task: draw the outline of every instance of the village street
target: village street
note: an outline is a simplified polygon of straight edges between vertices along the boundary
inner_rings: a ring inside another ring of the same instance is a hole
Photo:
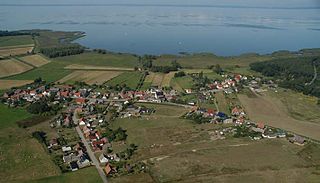
[[[107,178],[102,168],[100,167],[99,162],[95,156],[83,134],[80,128],[79,127],[78,125],[76,128],[75,128],[78,134],[81,139],[81,140],[85,146],[87,150],[87,152],[89,156],[92,161],[92,164],[95,165],[98,172],[100,176],[103,181],[103,183],[108,183]],[[73,120],[75,121],[79,120],[76,117],[75,113],[73,116]]]

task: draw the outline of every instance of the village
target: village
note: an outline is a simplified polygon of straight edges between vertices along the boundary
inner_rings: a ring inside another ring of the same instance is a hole
[[[5,92],[1,99],[2,102],[10,107],[20,107],[27,106],[30,113],[55,116],[50,121],[50,127],[56,130],[58,134],[63,132],[63,129],[74,129],[78,138],[68,142],[61,134],[58,138],[47,139],[42,133],[37,134],[44,143],[47,148],[49,153],[54,157],[56,164],[60,167],[63,172],[73,171],[93,165],[97,167],[98,172],[107,176],[114,176],[126,174],[134,172],[144,172],[147,168],[144,162],[139,162],[134,164],[130,164],[125,160],[129,160],[138,147],[134,144],[130,144],[127,148],[120,153],[114,153],[112,143],[124,143],[127,137],[126,130],[119,128],[115,130],[108,127],[116,118],[140,118],[141,116],[150,115],[156,112],[155,109],[146,107],[142,104],[153,103],[167,105],[171,105],[188,109],[188,112],[181,117],[191,120],[197,123],[226,124],[224,128],[211,133],[211,139],[216,140],[223,139],[228,136],[237,137],[248,137],[254,140],[281,138],[286,138],[291,142],[300,145],[304,145],[307,140],[303,137],[284,130],[265,125],[264,122],[256,122],[249,119],[245,111],[241,105],[237,104],[230,106],[230,111],[220,111],[218,107],[210,108],[202,107],[198,104],[207,102],[216,105],[214,94],[219,93],[226,95],[237,93],[241,89],[246,88],[255,93],[263,92],[267,88],[276,92],[277,87],[271,80],[263,81],[259,78],[244,76],[237,74],[233,75],[222,75],[223,80],[219,80],[207,81],[197,88],[186,89],[183,94],[175,90],[153,87],[146,90],[127,90],[117,91],[108,89],[94,88],[88,85],[84,86],[73,85],[53,84],[48,85],[40,79],[29,85]],[[196,94],[197,98],[193,98],[190,100],[181,99],[181,97]],[[200,75],[195,75],[195,81]]]

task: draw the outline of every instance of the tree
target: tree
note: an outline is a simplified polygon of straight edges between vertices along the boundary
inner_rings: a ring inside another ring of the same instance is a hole
[[[36,102],[31,104],[27,107],[27,111],[32,114],[40,114],[50,111],[51,109],[45,101],[38,101]]]
[[[181,71],[180,71],[176,73],[175,72],[174,77],[181,77],[186,76],[185,72]]]
[[[214,68],[214,70],[217,74],[221,74],[223,71],[220,65],[218,64],[216,64]]]

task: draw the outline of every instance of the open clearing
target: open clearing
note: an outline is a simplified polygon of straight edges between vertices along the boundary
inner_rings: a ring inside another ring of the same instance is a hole
[[[172,72],[165,74],[162,81],[161,86],[162,87],[169,87],[170,85],[170,83],[172,79],[174,76],[174,74],[177,72]]]
[[[17,87],[32,83],[34,81],[32,80],[0,80],[0,90],[7,89],[9,89],[13,87]]]
[[[13,59],[9,59],[5,60],[0,60],[0,78],[3,77],[5,77],[21,73],[28,71],[28,70],[32,69],[32,67],[17,60]]]
[[[122,72],[116,71],[75,71],[70,74],[59,80],[58,82],[63,83],[73,83],[76,81],[81,81],[91,85],[93,84],[97,84],[100,85],[113,78],[121,74],[122,74]]]
[[[173,88],[179,91],[183,91],[183,89],[191,89],[193,86],[193,80],[191,76],[185,76],[181,77],[173,78],[170,83]]]
[[[136,89],[139,83],[141,78],[142,78],[143,73],[139,72],[124,72],[118,76],[113,78],[105,83],[111,86],[121,85],[125,85],[130,88],[132,89]]]
[[[309,157],[312,153],[308,151],[304,151],[305,147],[298,146],[290,143],[284,139],[280,139],[253,141],[247,138],[227,138],[223,140],[212,140],[209,135],[212,131],[221,127],[220,125],[207,124],[195,125],[190,121],[182,119],[176,116],[184,113],[185,109],[164,105],[148,104],[148,107],[154,107],[156,112],[149,116],[145,116],[140,119],[118,119],[113,124],[113,128],[121,127],[127,130],[128,138],[128,144],[133,143],[138,144],[138,151],[134,155],[132,161],[144,161],[149,165],[151,177],[157,182],[258,182],[292,182],[296,181],[301,182],[308,182],[318,180],[319,176],[319,172],[308,159],[303,157]],[[300,151],[307,152],[308,155],[300,156]],[[151,180],[147,175],[145,182]],[[141,182],[143,176],[138,176]],[[117,182],[118,177],[113,180]],[[135,178],[131,177],[134,183]],[[120,177],[118,182],[122,180]]]
[[[45,58],[43,56],[37,55],[29,55],[31,56],[27,56],[20,58],[24,61],[36,67],[39,67],[46,64],[50,62],[51,61],[49,61]]]
[[[242,105],[243,105],[251,120],[257,121],[257,122],[261,121],[269,125],[276,127],[285,129],[309,137],[320,140],[320,124],[312,122],[305,120],[298,120],[292,117],[289,112],[285,104],[277,97],[271,95],[266,92],[263,96],[258,95],[255,97],[249,97],[246,95],[240,94],[238,96]],[[296,104],[291,104],[294,105]]]
[[[32,51],[33,50],[33,46],[25,46],[27,47],[23,47],[9,48],[0,48],[0,57],[3,57],[12,56],[25,54]]]
[[[131,71],[135,70],[132,68],[116,67],[112,67],[96,66],[85,65],[77,64],[73,64],[66,66],[65,69],[78,70],[100,70],[119,71],[117,70],[122,71]]]

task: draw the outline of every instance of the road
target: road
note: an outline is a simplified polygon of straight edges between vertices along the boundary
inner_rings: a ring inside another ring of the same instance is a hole
[[[92,164],[95,165],[98,172],[103,182],[104,183],[108,183],[107,178],[102,168],[100,167],[99,162],[95,156],[94,153],[91,148],[84,136],[80,128],[79,127],[78,125],[76,128],[75,128],[78,134],[81,139],[81,140],[85,146],[87,150],[87,152],[89,156],[92,161]],[[75,121],[79,120],[76,117],[75,113],[73,116],[73,120]]]

